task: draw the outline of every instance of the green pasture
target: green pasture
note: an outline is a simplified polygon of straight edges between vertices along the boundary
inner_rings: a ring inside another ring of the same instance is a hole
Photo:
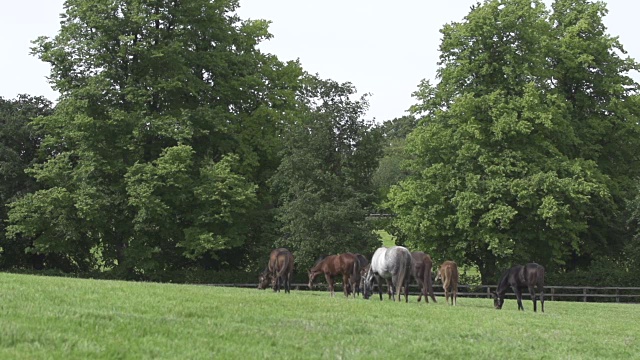
[[[327,292],[294,291],[290,294],[246,289],[183,285],[88,280],[7,274],[0,274],[0,359],[194,359],[333,358],[354,359],[360,358],[537,359],[637,358],[640,353],[640,312],[639,305],[555,302],[546,302],[546,313],[533,313],[531,301],[525,301],[526,312],[517,312],[515,300],[508,300],[503,311],[493,310],[491,300],[460,298],[457,307],[446,306],[442,297],[437,304],[417,303],[414,295],[408,304],[377,300],[347,299],[341,294],[332,299]]]

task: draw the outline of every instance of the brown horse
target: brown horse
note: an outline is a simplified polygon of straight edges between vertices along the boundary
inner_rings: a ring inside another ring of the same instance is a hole
[[[428,303],[428,294],[434,302],[437,302],[434,294],[432,280],[432,267],[433,263],[431,257],[423,252],[419,251],[411,252],[412,260],[412,274],[418,284],[420,289],[420,293],[417,301],[420,302],[423,294],[426,302]]]
[[[445,261],[441,266],[436,277],[436,281],[441,278],[443,283],[443,286],[445,294],[445,300],[449,305],[449,297],[451,297],[451,305],[455,306],[457,303],[457,298],[459,275],[458,269],[456,263],[452,261]]]
[[[290,284],[294,263],[294,257],[288,249],[284,248],[278,248],[271,252],[268,264],[264,271],[260,275],[258,289],[265,289],[270,281],[273,289],[273,290],[279,292],[283,285],[286,293],[290,293]]]
[[[328,256],[317,261],[315,265],[309,270],[309,288],[312,289],[314,280],[317,275],[324,273],[326,279],[329,286],[331,296],[335,296],[334,287],[334,277],[341,274],[343,277],[343,290],[346,297],[349,297],[348,288],[355,289],[353,293],[354,298],[357,291],[359,291],[360,271],[359,261],[355,255],[351,253],[345,253],[341,254]]]

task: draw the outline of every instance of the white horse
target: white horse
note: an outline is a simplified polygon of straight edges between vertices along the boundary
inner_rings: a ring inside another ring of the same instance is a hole
[[[381,278],[391,279],[393,300],[395,301],[396,297],[396,293],[398,293],[398,301],[401,301],[399,291],[404,285],[405,301],[408,302],[408,287],[411,274],[412,262],[411,252],[407,248],[400,246],[394,246],[390,248],[382,247],[377,249],[372,258],[369,270],[366,274],[364,283],[365,283],[363,295],[366,300],[372,295],[372,283],[374,276],[376,280],[381,301],[382,299],[382,293]]]

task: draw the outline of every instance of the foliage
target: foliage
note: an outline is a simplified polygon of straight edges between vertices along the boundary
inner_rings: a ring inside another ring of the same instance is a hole
[[[43,259],[31,253],[25,253],[25,249],[31,248],[30,240],[23,237],[16,237],[9,240],[5,235],[5,228],[7,217],[7,204],[28,193],[33,192],[38,188],[35,180],[25,173],[25,169],[43,160],[37,154],[43,134],[29,125],[35,117],[51,115],[52,109],[52,103],[42,97],[35,97],[27,95],[20,95],[15,99],[8,100],[0,97],[0,268],[32,266],[41,268]]]
[[[374,185],[378,192],[379,199],[378,206],[381,207],[388,194],[390,188],[408,175],[403,166],[403,164],[407,158],[406,147],[406,136],[415,129],[417,121],[415,117],[411,116],[404,116],[393,120],[385,121],[378,129],[382,135],[383,155],[375,172],[372,180]]]
[[[241,20],[236,14],[238,2],[234,0],[136,1],[131,0],[105,1],[67,0],[60,32],[53,38],[42,37],[36,41],[32,52],[51,65],[51,83],[62,95],[54,115],[39,118],[36,123],[47,136],[42,140],[48,162],[32,168],[31,173],[43,188],[11,204],[9,233],[14,237],[27,236],[40,254],[65,253],[77,270],[100,267],[115,270],[131,277],[194,266],[213,266],[220,251],[231,248],[238,249],[235,259],[224,259],[225,263],[239,263],[253,245],[273,239],[269,224],[273,221],[266,210],[272,205],[265,183],[276,169],[281,142],[280,127],[290,121],[301,70],[297,62],[281,63],[276,57],[260,52],[256,47],[259,42],[270,37],[265,20]]]
[[[410,177],[391,190],[389,204],[398,215],[394,224],[399,235],[415,248],[424,249],[437,259],[454,259],[461,265],[476,265],[481,272],[483,284],[492,282],[499,269],[511,264],[535,261],[545,265],[549,271],[572,267],[606,254],[609,245],[615,247],[624,236],[618,218],[624,197],[636,191],[629,186],[640,169],[637,163],[620,165],[639,153],[635,93],[638,85],[625,74],[638,66],[632,59],[620,59],[621,44],[605,33],[601,21],[604,11],[603,3],[558,0],[553,4],[554,12],[550,15],[541,1],[517,0],[508,1],[488,0],[473,7],[462,22],[448,24],[441,31],[443,35],[437,85],[424,81],[414,95],[418,102],[411,110],[422,119],[408,139]]]
[[[278,219],[282,225],[282,237],[277,244],[288,248],[294,252],[296,263],[304,269],[310,266],[318,255],[346,252],[370,253],[380,242],[365,219],[374,202],[374,191],[371,179],[381,153],[379,142],[379,134],[372,129],[372,124],[361,119],[368,105],[365,96],[356,101],[350,100],[356,91],[350,83],[342,84],[309,76],[306,80],[303,96],[307,109],[285,135],[285,143],[280,166],[272,181],[273,187],[279,196],[280,202],[276,211]]]
[[[497,354],[521,354],[526,358],[633,358],[640,350],[637,334],[640,330],[638,308],[624,304],[602,304],[571,302],[545,302],[545,314],[533,313],[529,299],[524,300],[525,312],[516,311],[515,300],[508,299],[502,311],[493,310],[491,299],[460,298],[455,308],[443,303],[417,304],[413,295],[408,304],[388,301],[366,301],[359,299],[330,298],[327,292],[294,291],[290,294],[244,289],[185,285],[83,280],[0,274],[0,285],[2,289],[3,325],[0,329],[0,358],[56,359],[171,358],[367,358],[412,357],[416,354],[428,354],[436,358],[495,359]],[[451,342],[456,339],[455,346],[442,346]]]

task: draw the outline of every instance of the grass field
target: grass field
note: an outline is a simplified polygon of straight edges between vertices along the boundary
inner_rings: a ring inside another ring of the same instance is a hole
[[[341,295],[331,299],[327,292],[294,291],[290,294],[235,288],[71,279],[7,274],[0,274],[0,359],[208,359],[309,358],[389,358],[508,359],[551,359],[638,358],[640,351],[640,309],[639,305],[554,302],[545,302],[546,313],[533,313],[531,300],[524,301],[526,312],[517,312],[515,300],[507,300],[503,311],[493,310],[491,300],[460,298],[456,308],[445,305],[442,297],[437,304],[417,304],[415,295],[408,304],[376,300],[346,299]]]

